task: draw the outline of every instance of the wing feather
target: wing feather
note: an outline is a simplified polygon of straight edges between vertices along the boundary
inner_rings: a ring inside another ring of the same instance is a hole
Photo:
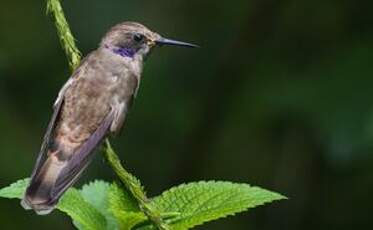
[[[92,158],[94,152],[101,142],[106,136],[111,125],[113,121],[115,111],[111,109],[111,111],[97,129],[77,151],[73,153],[73,157],[69,160],[67,164],[60,173],[53,188],[52,192],[52,196],[57,198],[72,184],[77,180],[79,176],[84,170]]]
[[[71,79],[69,79],[69,80],[60,91],[58,98],[57,98],[53,108],[53,113],[48,125],[46,132],[44,136],[40,151],[35,165],[31,176],[31,181],[33,180],[35,175],[37,175],[41,168],[42,164],[45,160],[46,158],[46,154],[51,143],[52,136],[55,128],[57,124],[56,123],[60,115],[61,110],[63,103],[63,97],[64,93],[68,87],[65,87],[71,85]]]

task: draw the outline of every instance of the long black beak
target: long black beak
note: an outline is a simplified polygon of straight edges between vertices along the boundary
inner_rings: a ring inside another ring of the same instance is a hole
[[[183,42],[175,40],[165,38],[161,38],[156,41],[156,44],[160,46],[165,45],[169,45],[185,47],[192,48],[199,48],[199,46],[194,44]]]

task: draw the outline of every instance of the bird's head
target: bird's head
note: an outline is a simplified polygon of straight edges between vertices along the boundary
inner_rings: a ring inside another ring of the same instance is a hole
[[[199,46],[193,44],[174,40],[165,38],[154,32],[153,32],[141,24],[134,22],[123,22],[111,28],[107,34],[106,34],[101,43],[101,47],[110,48],[113,52],[125,57],[133,58],[136,57],[146,57],[152,49],[157,46],[169,45],[194,48]]]

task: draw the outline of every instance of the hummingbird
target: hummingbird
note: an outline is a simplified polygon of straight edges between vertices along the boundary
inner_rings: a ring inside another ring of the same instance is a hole
[[[126,117],[139,89],[144,61],[153,49],[158,46],[169,45],[194,48],[199,46],[193,44],[165,38],[141,24],[134,22],[122,22],[112,27],[103,38],[98,48],[85,57],[59,92],[53,107],[53,113],[47,128],[36,163],[32,172],[30,181],[21,204],[26,209],[33,209],[38,215],[46,215],[54,210],[59,200],[66,190],[74,184],[91,161],[95,151],[106,137],[118,134],[124,124]]]

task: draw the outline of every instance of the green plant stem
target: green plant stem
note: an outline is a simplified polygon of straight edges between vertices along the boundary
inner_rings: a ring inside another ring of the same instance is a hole
[[[170,228],[163,220],[159,211],[149,203],[149,201],[139,181],[126,170],[121,164],[119,158],[111,146],[109,140],[106,140],[106,143],[104,151],[104,155],[108,163],[124,185],[130,192],[132,196],[136,199],[140,208],[153,224],[160,230],[169,230]],[[56,27],[60,41],[68,59],[69,65],[72,71],[78,67],[81,59],[81,54],[75,43],[75,40],[72,34],[68,23],[66,19],[61,5],[59,0],[47,0],[47,12],[51,15]]]
[[[47,12],[51,15],[57,29],[58,36],[60,40],[61,45],[65,52],[69,63],[69,65],[72,71],[76,69],[80,62],[81,58],[81,54],[78,48],[76,47],[75,40],[72,34],[68,23],[66,19],[61,5],[59,0],[47,0]]]
[[[140,208],[145,214],[153,223],[158,229],[164,230],[168,230],[171,228],[165,223],[164,223],[160,212],[155,207],[151,205],[139,180],[137,179],[124,168],[121,163],[119,158],[112,148],[110,142],[106,138],[106,148],[104,153],[106,159],[111,167],[117,175],[121,181],[126,187],[137,201]]]

